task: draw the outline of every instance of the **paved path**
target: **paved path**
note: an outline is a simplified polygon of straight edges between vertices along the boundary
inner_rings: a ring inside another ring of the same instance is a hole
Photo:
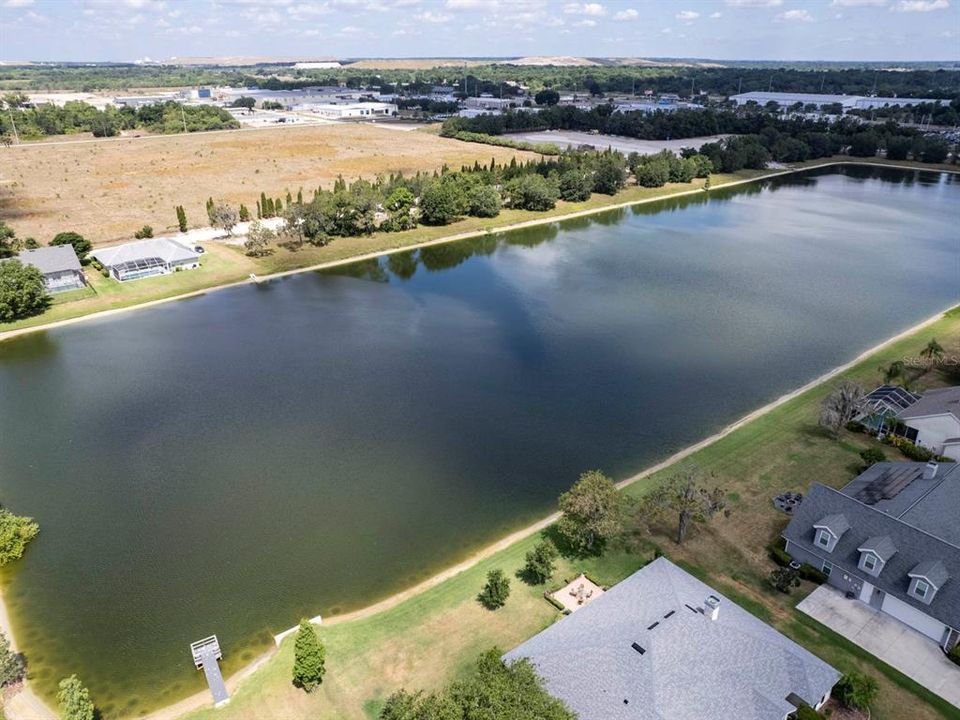
[[[857,600],[848,599],[832,586],[822,585],[801,602],[797,608],[851,641],[954,705],[960,708],[960,668],[947,659],[936,643],[889,615],[876,610]]]

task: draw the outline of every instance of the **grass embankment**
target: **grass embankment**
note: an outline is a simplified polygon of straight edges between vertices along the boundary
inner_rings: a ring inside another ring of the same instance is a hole
[[[787,489],[805,491],[813,480],[840,487],[860,471],[859,451],[873,442],[868,436],[845,433],[839,442],[828,437],[817,425],[819,403],[831,386],[830,382],[811,389],[695,453],[687,460],[712,473],[727,491],[733,514],[697,528],[683,546],[674,544],[672,521],[617,542],[600,558],[561,561],[558,576],[569,577],[582,570],[607,585],[622,579],[650,560],[654,543],[674,560],[842,671],[861,670],[876,677],[881,687],[872,715],[878,720],[958,718],[960,711],[793,608],[814,586],[808,583],[789,596],[768,589],[765,578],[773,566],[764,548],[786,525],[786,517],[772,508],[771,497]],[[320,635],[327,648],[327,677],[321,689],[309,696],[291,687],[292,639],[236,692],[230,705],[223,709],[199,711],[188,716],[192,720],[229,720],[253,717],[266,719],[374,718],[386,697],[398,688],[436,688],[467,673],[477,653],[495,644],[508,650],[562,617],[542,596],[543,587],[530,587],[513,578],[511,595],[504,609],[490,613],[474,600],[488,570],[502,567],[512,578],[539,537],[531,535],[435,587],[371,617],[321,626]],[[880,366],[917,353],[935,336],[950,355],[960,355],[960,310],[954,310],[933,324],[881,350],[843,374],[867,386],[880,382]],[[674,470],[667,469],[628,486],[624,492],[636,497]],[[918,379],[918,387],[942,384],[944,379],[933,371]]]
[[[628,187],[615,196],[594,194],[588,201],[578,203],[558,202],[554,209],[543,212],[505,209],[497,218],[466,218],[446,226],[421,226],[412,230],[394,233],[377,232],[367,236],[334,239],[324,247],[305,246],[295,253],[278,247],[272,254],[262,258],[248,258],[240,248],[213,242],[203,244],[207,250],[200,269],[124,283],[105,278],[89,268],[86,276],[96,294],[60,298],[43,314],[10,323],[0,324],[0,342],[7,331],[23,329],[198,292],[227,284],[247,281],[251,273],[261,276],[279,272],[287,272],[415,246],[420,244],[450,240],[506,229],[519,224],[548,222],[570,214],[595,212],[610,207],[656,199],[701,188],[703,180],[697,180],[690,184],[672,184],[659,188]],[[711,181],[715,189],[729,183],[762,177],[779,171],[744,171],[731,175],[714,175]]]

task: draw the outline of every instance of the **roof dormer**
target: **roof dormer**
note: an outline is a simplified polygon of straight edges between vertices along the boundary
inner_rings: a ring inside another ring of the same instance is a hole
[[[907,591],[910,596],[926,604],[930,604],[938,591],[950,578],[948,571],[942,562],[938,560],[921,562],[908,572],[910,583]]]
[[[897,552],[897,548],[888,536],[876,536],[867,539],[857,550],[861,553],[858,567],[865,572],[875,577],[879,576],[888,560]]]
[[[814,544],[820,549],[830,552],[834,550],[839,540],[842,536],[850,527],[849,523],[843,514],[834,514],[825,517],[813,526],[815,531]]]

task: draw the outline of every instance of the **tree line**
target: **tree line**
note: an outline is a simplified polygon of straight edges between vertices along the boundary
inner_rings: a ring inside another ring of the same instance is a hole
[[[71,101],[59,106],[47,103],[33,108],[23,106],[27,98],[17,95],[7,95],[4,101],[8,111],[0,114],[0,136],[10,139],[14,136],[14,123],[17,135],[23,139],[34,139],[46,136],[90,132],[96,137],[112,137],[125,130],[142,129],[152,133],[171,134],[200,131],[239,128],[239,123],[224,109],[212,106],[189,106],[173,101],[144,105],[137,108],[108,106],[102,110],[82,101]]]

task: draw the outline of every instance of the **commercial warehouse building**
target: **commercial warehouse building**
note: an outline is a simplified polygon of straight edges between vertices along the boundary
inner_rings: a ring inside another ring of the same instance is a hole
[[[167,274],[181,270],[194,269],[200,267],[200,255],[196,251],[169,238],[154,238],[98,249],[92,254],[109,272],[112,277],[120,282]]]
[[[765,107],[769,102],[773,102],[783,109],[800,103],[805,106],[814,105],[818,108],[831,105],[839,104],[845,111],[857,109],[868,109],[884,107],[891,107],[895,105],[906,106],[911,106],[923,103],[935,103],[939,100],[927,98],[900,98],[804,93],[789,93],[756,91],[730,96],[739,107],[752,102]]]
[[[390,117],[398,113],[398,106],[392,103],[370,102],[362,103],[346,103],[342,104],[324,103],[320,104],[308,103],[297,105],[296,110],[314,112],[322,117],[332,119],[370,119]]]

